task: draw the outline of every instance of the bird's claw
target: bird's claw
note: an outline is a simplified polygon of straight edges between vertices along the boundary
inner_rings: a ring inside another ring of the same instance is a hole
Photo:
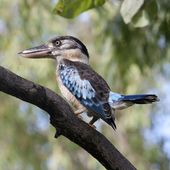
[[[81,108],[79,109],[74,112],[76,116],[78,116],[87,110],[85,108]]]
[[[87,124],[94,129],[96,129],[96,126],[92,124]]]

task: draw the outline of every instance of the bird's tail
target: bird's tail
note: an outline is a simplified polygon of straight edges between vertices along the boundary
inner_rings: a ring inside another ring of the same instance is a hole
[[[109,98],[110,104],[113,109],[124,109],[128,107],[133,105],[134,104],[148,104],[154,102],[159,101],[158,97],[154,94],[144,94],[128,95],[122,95],[115,93],[111,92]]]
[[[121,100],[126,102],[126,101],[128,102],[129,101],[135,104],[148,104],[154,102],[159,101],[158,97],[156,95],[152,94],[138,94],[136,95],[126,95],[122,96]]]

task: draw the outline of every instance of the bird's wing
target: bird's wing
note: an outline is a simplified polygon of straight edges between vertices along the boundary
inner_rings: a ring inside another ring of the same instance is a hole
[[[94,71],[91,68],[91,67],[85,64],[78,62],[71,62],[67,60],[65,60],[65,62],[61,64],[60,63],[59,70],[60,77],[62,81],[62,82],[67,89],[80,101],[80,103],[90,110],[94,111],[94,112],[98,113],[99,117],[103,118],[105,120],[111,117],[111,108],[109,104],[108,103],[108,99],[110,90],[107,84],[103,78]]]

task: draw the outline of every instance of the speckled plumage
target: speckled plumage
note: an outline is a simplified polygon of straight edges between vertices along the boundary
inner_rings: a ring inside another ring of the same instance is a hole
[[[57,71],[56,71],[58,83],[60,89],[62,94],[70,104],[74,106],[76,110],[75,112],[76,116],[85,111],[89,112],[93,115],[93,119],[88,123],[91,125],[99,118],[101,118],[115,129],[116,128],[114,115],[114,111],[117,110],[124,109],[135,104],[146,104],[154,102],[159,100],[157,96],[153,94],[122,95],[118,93],[112,92],[104,79],[92,69],[89,65],[89,54],[87,49],[85,45],[81,41],[74,37],[70,36],[58,36],[46,42],[48,43],[33,48],[27,49],[19,53],[24,57],[29,58],[51,58],[57,60]]]
[[[81,62],[76,62],[70,61],[66,59],[63,59],[60,63],[58,67],[58,71],[60,80],[58,81],[62,81],[63,85],[70,91],[66,93],[65,96],[68,100],[68,93],[70,93],[75,97],[74,102],[78,102],[89,110],[96,113],[98,117],[103,119],[103,120],[107,122],[110,121],[114,123],[114,117],[113,117],[111,108],[108,102],[108,100],[110,89],[105,80],[93,70],[92,70],[90,66]],[[74,97],[70,97],[71,101],[69,102],[73,103],[73,98]],[[61,91],[64,89],[60,89]]]

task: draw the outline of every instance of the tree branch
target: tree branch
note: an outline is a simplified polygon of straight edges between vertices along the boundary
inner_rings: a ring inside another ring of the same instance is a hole
[[[56,128],[57,132],[56,133],[56,137],[61,134],[69,139],[83,148],[99,161],[106,169],[113,170],[133,170],[137,169],[117,150],[102,134],[92,128],[87,124],[75,116],[70,106],[61,97],[50,90],[46,88],[27,80],[20,77],[8,70],[0,66],[0,91],[16,97],[20,99],[33,104],[46,111],[50,116],[50,120],[52,125]]]

